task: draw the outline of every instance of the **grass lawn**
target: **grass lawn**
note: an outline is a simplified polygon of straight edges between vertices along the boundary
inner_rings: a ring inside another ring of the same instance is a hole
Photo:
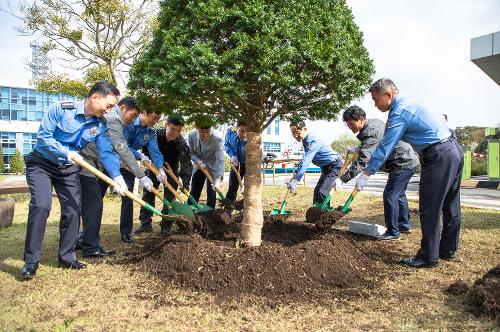
[[[484,317],[475,317],[467,312],[461,296],[451,296],[444,292],[448,286],[459,279],[471,284],[500,262],[500,211],[463,208],[461,247],[456,261],[441,261],[438,269],[407,270],[383,281],[381,286],[368,292],[362,297],[346,299],[326,298],[321,301],[293,302],[280,301],[272,305],[261,305],[257,297],[244,295],[222,302],[212,294],[202,293],[165,283],[133,265],[119,263],[125,253],[139,250],[147,236],[158,236],[159,226],[155,223],[153,235],[137,237],[138,241],[131,246],[119,242],[119,221],[120,207],[118,198],[108,197],[106,201],[100,242],[107,249],[115,248],[120,252],[112,258],[103,260],[85,260],[89,267],[81,272],[57,268],[59,205],[55,198],[45,236],[42,261],[36,277],[28,282],[21,282],[19,276],[22,260],[29,202],[17,202],[13,226],[0,230],[0,331],[23,330],[80,331],[86,330],[95,331],[124,330],[131,331],[154,330],[183,331],[264,331],[314,330],[319,331],[364,330],[416,331],[425,330],[482,331],[499,329],[492,321]],[[333,227],[345,230],[349,219],[384,223],[381,197],[358,194],[352,205],[353,211]],[[420,233],[417,202],[410,202],[415,233],[403,236],[401,240],[385,244],[405,256],[414,254],[419,247]],[[289,199],[288,208],[294,212],[290,220],[305,220],[305,213],[311,202],[312,188],[299,187],[299,194]],[[263,192],[264,210],[278,207],[285,188],[266,186]],[[333,199],[333,206],[345,201],[349,193],[343,193]],[[379,265],[389,269],[394,266],[380,261]],[[135,206],[135,228],[139,209]]]
[[[6,179],[9,175],[1,174],[0,175],[0,181],[2,181]]]

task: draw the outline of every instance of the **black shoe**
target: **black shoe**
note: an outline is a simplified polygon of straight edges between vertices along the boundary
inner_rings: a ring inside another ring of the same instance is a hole
[[[399,229],[400,233],[406,234],[410,234],[414,231],[410,228],[411,229],[400,229],[402,228]]]
[[[453,251],[448,251],[450,252],[440,252],[439,257],[440,259],[447,260],[451,260],[455,259],[456,255],[457,254]]]
[[[126,243],[130,244],[136,241],[134,239],[130,234],[122,234],[121,236],[121,240]]]
[[[404,259],[400,261],[401,264],[405,266],[417,268],[433,268],[438,266],[438,262],[429,262],[423,259],[414,257],[409,257],[411,258]]]
[[[68,263],[60,259],[59,259],[58,263],[61,268],[75,269],[76,270],[85,269],[87,265],[76,260]]]
[[[133,233],[136,234],[151,233],[152,231],[152,223],[150,222],[146,223],[144,223]]]
[[[23,267],[22,266],[21,274],[23,278],[23,279],[28,280],[33,278],[36,274],[37,269],[38,269],[39,264],[38,262],[36,263],[25,263]]]
[[[376,237],[377,240],[384,241],[388,241],[399,240],[399,236],[397,236],[390,234],[385,234],[385,233],[381,235]]]
[[[83,256],[85,258],[98,258],[107,257],[115,254],[116,252],[116,250],[106,250],[102,247],[97,250],[93,252],[89,253],[84,253]]]

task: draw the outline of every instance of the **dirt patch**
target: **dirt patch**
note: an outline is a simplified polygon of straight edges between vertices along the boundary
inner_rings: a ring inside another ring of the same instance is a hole
[[[467,295],[467,299],[466,301],[473,313],[477,315],[488,315],[500,326],[500,264],[486,273],[482,278],[476,281]]]
[[[469,287],[464,281],[460,280],[459,280],[450,285],[446,290],[446,294],[447,293],[451,295],[458,295],[467,293],[469,291]]]
[[[243,199],[235,201],[233,205],[234,209],[238,211],[242,211],[244,207],[244,200]]]
[[[318,227],[323,228],[329,228],[339,220],[346,214],[338,210],[334,209],[335,210],[326,211],[320,208],[312,207],[307,210],[306,215],[306,221],[309,223],[315,223]]]
[[[219,231],[211,231],[203,236],[197,235],[188,236],[174,235],[165,240],[153,239],[145,244],[139,259],[133,259],[145,270],[166,281],[179,286],[224,296],[236,297],[240,294],[250,294],[270,298],[282,297],[298,299],[323,298],[329,294],[337,296],[359,296],[376,285],[380,277],[387,274],[387,270],[361,249],[355,238],[346,232],[334,230],[325,231],[303,222],[289,222],[283,223],[265,222],[263,229],[263,242],[261,247],[237,249],[234,244],[239,234],[241,224],[234,223],[228,224],[214,222],[214,226],[221,226]]]

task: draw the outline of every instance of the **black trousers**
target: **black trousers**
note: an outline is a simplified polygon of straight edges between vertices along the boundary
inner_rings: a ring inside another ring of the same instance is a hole
[[[103,207],[103,198],[108,187],[108,184],[94,177],[80,175],[80,182],[82,194],[81,213],[83,227],[83,236],[81,245],[83,254],[89,254],[94,252],[100,248],[100,231],[102,219]]]
[[[191,189],[190,193],[198,203],[201,195],[201,192],[206,181],[207,199],[207,205],[215,209],[216,201],[216,192],[212,187],[210,183],[203,172],[197,169],[192,176]]]
[[[80,166],[76,165],[58,165],[49,161],[35,150],[26,157],[26,176],[31,196],[28,218],[24,255],[24,262],[29,263],[35,263],[41,261],[42,251],[42,245],[49,214],[51,210],[52,198],[52,185],[54,188],[60,201],[61,213],[59,228],[60,237],[59,246],[59,258],[67,264],[76,260],[75,248],[78,240],[78,232],[80,220],[80,212],[81,196],[79,176]]]
[[[127,197],[122,196],[121,203],[120,228],[120,233],[123,235],[127,235],[131,234],[133,226],[133,201]],[[120,171],[124,179],[127,186],[128,190],[132,192],[134,187],[135,179],[135,175],[127,169],[121,168]]]
[[[461,216],[460,199],[460,187],[461,177],[464,160],[463,153],[456,140],[452,139],[436,146],[432,149],[420,155],[422,169],[419,187],[419,204],[422,233],[421,246],[416,256],[431,262],[437,262],[440,252],[446,253],[458,251]],[[443,217],[443,227],[440,235],[440,217],[442,211]]]
[[[229,177],[229,188],[226,195],[226,199],[232,202],[234,202],[236,199],[239,186],[239,183],[235,172],[231,169]],[[244,178],[246,171],[245,163],[240,163],[240,175],[242,179]]]
[[[317,202],[324,202],[325,198],[329,193],[332,188],[336,178],[338,177],[338,174],[343,165],[343,159],[337,159],[337,160],[321,168],[321,175],[314,190],[313,199],[313,204]]]
[[[142,207],[141,208],[139,218],[142,225],[147,224],[152,222],[152,214],[153,213]],[[156,198],[155,194],[147,191],[148,190],[143,190],[142,199],[147,203],[155,207],[155,198]],[[159,187],[160,183],[152,172],[148,170],[146,174],[152,181],[155,188]],[[172,201],[174,198],[174,196],[168,189],[164,188],[164,196],[168,201]],[[177,183],[168,175],[168,183],[175,189],[179,188],[178,187]],[[169,210],[167,206],[163,203],[162,214],[167,214]],[[167,222],[166,220],[161,222]]]

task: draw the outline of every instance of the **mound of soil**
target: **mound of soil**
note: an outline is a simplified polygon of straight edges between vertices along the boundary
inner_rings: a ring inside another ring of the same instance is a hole
[[[458,280],[452,284],[446,289],[446,293],[450,294],[451,295],[458,295],[467,293],[469,291],[469,287],[464,281],[460,280]]]
[[[488,315],[500,325],[500,265],[499,265],[488,272],[480,279],[476,281],[467,295],[467,304],[469,305],[472,312],[477,315]]]
[[[174,235],[165,240],[153,239],[145,245],[140,256],[134,259],[144,270],[154,274],[158,277],[179,286],[224,296],[236,297],[240,294],[251,294],[268,298],[275,297],[309,298],[313,296],[324,297],[329,291],[337,296],[357,296],[376,285],[377,277],[386,274],[386,270],[377,266],[376,262],[360,249],[356,240],[348,233],[335,230],[325,231],[304,223],[288,221],[284,223],[265,222],[263,230],[263,242],[261,247],[238,249],[233,245],[239,234],[241,224],[233,223],[228,225],[220,222],[221,232],[210,232],[203,237],[197,234],[192,236]]]
[[[306,221],[309,223],[315,223],[318,227],[325,228],[329,228],[339,220],[346,214],[338,210],[334,209],[330,211],[326,211],[320,208],[312,207],[307,210],[306,215]]]

